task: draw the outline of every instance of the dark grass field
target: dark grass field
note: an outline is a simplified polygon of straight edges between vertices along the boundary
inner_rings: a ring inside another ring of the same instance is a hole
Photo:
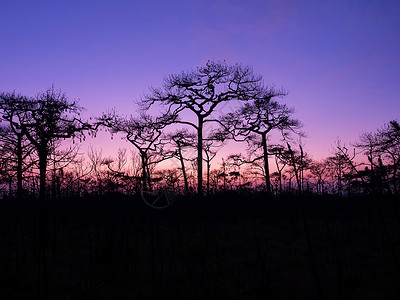
[[[301,198],[289,195],[268,199],[262,194],[232,194],[218,195],[204,199],[182,198],[167,209],[159,211],[151,210],[140,199],[118,195],[80,199],[66,199],[51,203],[42,208],[34,200],[20,203],[4,200],[0,203],[0,299],[388,299],[400,299],[400,220],[396,197],[359,197],[348,198],[306,195]]]

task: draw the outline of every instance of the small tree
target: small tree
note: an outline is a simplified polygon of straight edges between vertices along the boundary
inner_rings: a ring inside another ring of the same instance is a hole
[[[184,181],[185,194],[189,194],[189,184],[187,176],[185,161],[186,159],[183,154],[184,150],[189,148],[195,148],[195,135],[191,133],[186,129],[182,129],[175,132],[166,136],[170,140],[174,147],[172,151],[174,157],[175,157],[179,160]]]
[[[299,146],[299,151],[293,150],[289,143],[287,143],[288,151],[290,158],[288,162],[288,165],[293,168],[293,172],[296,179],[298,192],[300,194],[303,192],[304,174],[305,170],[309,169],[311,163],[311,159],[306,151],[305,153],[300,143]]]
[[[217,149],[221,147],[224,143],[225,139],[224,135],[219,134],[219,132],[212,132],[208,137],[204,139],[203,144],[203,148],[205,156],[203,160],[205,161],[206,165],[206,184],[207,188],[206,189],[208,195],[210,192],[210,181],[211,161],[216,157],[217,151]]]
[[[279,193],[282,193],[283,188],[282,187],[283,169],[287,166],[290,161],[290,154],[289,152],[284,146],[280,145],[272,145],[269,150],[272,155],[274,155],[275,159],[276,168],[277,170],[276,174],[279,185]]]
[[[324,190],[324,185],[326,173],[326,170],[328,165],[326,161],[312,161],[310,165],[310,173],[315,177],[316,181],[316,193],[319,194],[323,194]]]
[[[119,115],[114,111],[109,112],[104,114],[98,119],[98,125],[102,125],[108,128],[111,134],[121,133],[125,135],[126,140],[136,147],[141,158],[142,176],[142,188],[145,189],[151,188],[150,165],[158,163],[168,158],[164,154],[164,150],[163,148],[164,142],[160,140],[163,129],[174,121],[174,115],[164,115],[160,117],[153,117],[146,114],[142,114],[138,117],[129,116],[129,118],[125,118]],[[157,154],[158,158],[154,159]]]

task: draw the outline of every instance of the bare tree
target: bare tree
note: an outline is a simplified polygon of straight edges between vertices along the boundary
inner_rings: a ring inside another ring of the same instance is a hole
[[[3,151],[8,149],[11,161],[9,161],[8,169],[10,170],[10,166],[14,165],[16,169],[12,170],[16,173],[17,181],[17,199],[21,200],[23,185],[23,172],[27,170],[32,164],[31,162],[27,163],[25,161],[30,155],[33,148],[31,144],[27,142],[27,139],[25,133],[21,127],[21,122],[20,118],[22,118],[21,114],[24,110],[24,104],[27,98],[15,93],[2,93],[0,96],[0,107],[1,117],[8,125],[4,127],[1,127],[0,134],[0,140],[3,144]]]
[[[211,132],[208,137],[206,137],[203,141],[203,148],[205,156],[203,160],[205,161],[207,169],[206,170],[206,189],[208,195],[210,192],[210,180],[211,162],[215,157],[217,153],[218,148],[222,147],[224,143],[225,139],[225,135],[221,134],[218,132]]]
[[[395,119],[379,129],[377,135],[380,146],[380,150],[382,153],[383,159],[385,159],[388,165],[391,170],[392,185],[394,194],[398,194],[399,184],[398,177],[399,179],[400,159],[400,125]],[[382,161],[378,161],[381,170],[383,171],[383,166]]]
[[[320,194],[324,193],[324,187],[325,177],[327,173],[326,170],[328,165],[326,161],[312,161],[310,165],[310,173],[315,177],[316,181],[316,194]]]
[[[264,88],[262,93],[257,96],[253,102],[246,103],[237,110],[227,114],[220,119],[226,131],[231,134],[234,139],[238,141],[246,141],[262,149],[262,155],[257,159],[262,159],[264,164],[266,189],[268,194],[271,194],[271,187],[269,169],[269,156],[267,138],[272,130],[279,130],[285,137],[290,130],[294,132],[301,127],[301,123],[292,117],[294,110],[289,108],[284,104],[279,103],[275,98],[284,96],[286,93],[282,91],[277,91],[272,88]]]
[[[373,190],[382,189],[381,185],[384,185],[387,191],[396,194],[398,193],[398,176],[399,178],[398,171],[400,167],[400,126],[396,120],[393,120],[380,128],[375,132],[363,133],[360,137],[360,141],[354,145],[358,148],[367,156],[369,164],[369,168],[368,172],[370,184]]]
[[[179,160],[181,167],[183,177],[184,181],[185,193],[188,194],[189,192],[189,184],[187,176],[185,161],[187,158],[184,157],[183,153],[185,149],[195,148],[195,135],[191,133],[186,129],[181,129],[171,134],[167,135],[167,137],[173,145],[175,149],[172,150],[173,156]]]
[[[282,185],[283,169],[287,166],[290,161],[290,152],[284,146],[280,145],[272,145],[269,150],[269,151],[275,158],[275,162],[277,170],[277,177],[279,185],[279,193],[282,193],[283,188]]]
[[[357,164],[355,161],[356,154],[354,149],[353,153],[349,152],[349,149],[344,145],[340,139],[337,139],[333,148],[333,155],[326,159],[327,171],[332,175],[332,181],[336,180],[336,191],[339,195],[343,193],[343,186],[346,180],[352,176],[348,176],[352,173],[360,174],[358,167],[363,164]],[[361,177],[362,180],[365,184],[365,178]]]
[[[147,109],[153,105],[158,103],[166,107],[166,113],[171,113],[182,116],[181,113],[185,111],[189,111],[193,113],[197,119],[195,123],[188,119],[175,120],[178,123],[185,124],[194,128],[197,133],[197,190],[199,195],[203,195],[203,133],[204,127],[207,122],[213,122],[213,112],[224,103],[234,100],[246,101],[255,97],[259,92],[261,77],[253,74],[253,70],[249,67],[245,67],[238,65],[229,66],[225,63],[209,61],[205,67],[200,67],[193,71],[185,72],[175,75],[170,75],[166,77],[162,88],[151,88],[151,93],[145,96],[142,102],[143,107]]]
[[[112,134],[121,133],[125,135],[126,140],[136,147],[141,158],[142,174],[142,189],[151,189],[150,165],[154,165],[168,158],[163,155],[164,151],[163,146],[165,143],[160,139],[163,129],[174,121],[175,116],[168,114],[158,117],[153,117],[146,114],[142,114],[138,117],[129,116],[129,118],[125,118],[119,115],[114,111],[111,111],[98,118],[98,124],[107,127]]]
[[[54,200],[61,195],[61,182],[64,178],[65,172],[69,165],[76,161],[79,154],[80,145],[75,144],[63,149],[61,147],[61,140],[57,140],[53,141],[49,148],[50,149],[49,154],[48,162],[51,167],[51,196],[53,201]]]
[[[11,112],[2,117],[11,123],[17,131],[26,136],[37,152],[39,160],[40,186],[39,197],[46,200],[46,175],[48,159],[52,143],[58,140],[78,137],[82,139],[84,131],[92,129],[90,124],[82,121],[79,117],[80,113],[83,109],[79,106],[77,101],[68,99],[65,93],[53,87],[31,98],[19,96],[14,93],[10,94],[3,94],[1,103],[2,107],[13,105],[14,109],[8,111]]]

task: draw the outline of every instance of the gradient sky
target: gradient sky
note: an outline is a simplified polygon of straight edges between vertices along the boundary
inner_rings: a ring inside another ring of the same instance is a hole
[[[168,1],[27,1],[0,1],[0,91],[15,91],[31,96],[54,85],[64,90],[70,98],[80,98],[80,104],[87,109],[86,116],[96,115],[114,106],[119,112],[137,114],[133,102],[147,91],[149,86],[160,86],[165,75],[191,69],[204,64],[209,59],[219,60],[253,66],[255,72],[264,76],[265,83],[282,87],[290,93],[283,101],[296,109],[296,117],[302,121],[306,133],[305,146],[315,158],[328,157],[331,146],[338,136],[347,143],[356,141],[363,131],[372,131],[393,119],[400,119],[400,1],[270,1],[266,0]],[[100,137],[97,141],[92,141],[93,146],[116,149],[120,146]]]

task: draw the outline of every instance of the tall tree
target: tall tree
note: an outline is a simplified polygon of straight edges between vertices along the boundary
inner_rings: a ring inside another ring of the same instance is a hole
[[[47,165],[51,146],[56,140],[67,139],[77,137],[83,137],[83,132],[93,128],[90,124],[81,120],[79,116],[83,108],[79,106],[77,100],[70,100],[62,90],[56,90],[52,87],[44,92],[40,93],[36,96],[31,98],[18,96],[14,94],[7,94],[2,96],[3,101],[2,104],[7,103],[13,103],[15,108],[12,113],[7,119],[23,134],[24,134],[36,150],[39,160],[40,184],[39,195],[40,199],[46,199],[46,177]]]
[[[277,91],[272,88],[264,88],[260,94],[250,103],[246,103],[233,112],[224,115],[220,120],[227,132],[237,141],[246,141],[262,149],[262,156],[258,157],[263,160],[264,165],[266,190],[268,194],[271,194],[271,187],[269,169],[269,155],[267,138],[272,130],[280,130],[284,137],[291,131],[296,132],[301,126],[300,122],[292,117],[294,110],[288,107],[284,104],[279,103],[275,98],[284,96],[286,93],[282,91]]]
[[[0,109],[1,117],[7,124],[7,126],[2,128],[0,136],[1,141],[4,143],[3,147],[5,147],[10,151],[10,155],[15,157],[16,166],[15,170],[17,179],[17,199],[21,200],[22,192],[24,161],[31,152],[32,146],[26,142],[27,139],[25,135],[24,129],[21,125],[24,120],[23,113],[26,109],[27,98],[14,92],[12,93],[0,93]]]
[[[31,144],[27,142],[27,140],[23,133],[11,125],[3,126],[5,127],[0,126],[0,138],[1,156],[3,168],[7,175],[10,181],[10,188],[15,177],[17,178],[17,191],[16,195],[18,200],[22,200],[23,182],[23,173],[25,172],[34,165],[35,161],[31,159],[31,155],[33,148]],[[11,188],[10,190],[10,197],[11,195]]]
[[[188,125],[194,128],[197,133],[197,190],[199,195],[203,195],[203,132],[205,124],[213,121],[213,113],[225,103],[235,100],[244,101],[251,99],[258,95],[261,82],[261,77],[253,74],[252,68],[246,66],[236,65],[229,65],[224,62],[219,62],[209,61],[204,67],[200,67],[195,70],[174,75],[170,75],[164,79],[164,84],[162,88],[151,88],[150,94],[146,95],[142,102],[143,108],[147,109],[153,105],[158,103],[166,107],[166,112],[175,114],[180,116],[182,120],[176,120],[176,122]],[[190,119],[183,119],[183,112],[188,111],[193,112],[196,122]]]

